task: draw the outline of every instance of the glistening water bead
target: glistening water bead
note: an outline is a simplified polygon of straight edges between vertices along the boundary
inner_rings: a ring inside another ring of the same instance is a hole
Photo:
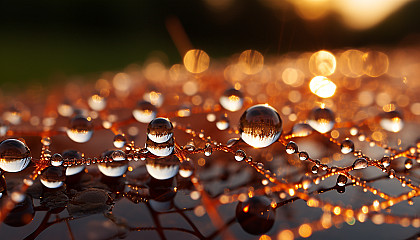
[[[48,166],[42,173],[40,177],[41,182],[45,187],[50,188],[52,189],[61,187],[66,179],[65,170],[63,167],[59,166]]]
[[[330,109],[326,108],[317,108],[312,110],[310,114],[308,119],[308,123],[312,128],[321,133],[325,133],[331,131],[334,126],[335,122],[335,118],[334,114]]]
[[[404,124],[403,120],[402,115],[400,112],[396,111],[389,111],[391,112],[386,112],[381,115],[381,118],[379,122],[380,126],[384,129],[391,132],[398,132],[403,128]]]
[[[179,167],[179,159],[174,155],[170,155],[170,156],[159,158],[154,159],[148,158],[146,160],[146,169],[149,174],[154,178],[160,180],[164,180],[169,179],[173,177],[178,173]]]
[[[31,154],[29,149],[25,143],[19,140],[15,139],[6,139],[0,143],[0,168],[7,172],[17,172],[21,171],[27,167],[31,160]]]
[[[68,137],[75,142],[79,143],[83,143],[89,141],[93,133],[93,125],[90,119],[85,117],[81,115],[76,115],[70,122],[67,132]]]
[[[147,101],[140,101],[132,112],[133,115],[135,119],[139,122],[144,123],[148,123],[152,121],[156,116],[157,112],[157,108],[154,105]]]
[[[162,143],[166,142],[172,137],[173,133],[173,126],[169,119],[165,118],[155,118],[150,122],[148,126],[147,131],[148,138],[152,141],[156,143]]]
[[[220,105],[221,103],[222,107],[229,111],[233,112],[237,111],[241,109],[243,105],[243,96],[242,92],[234,88],[229,88],[231,89],[227,89],[219,99]]]
[[[145,145],[148,151],[153,154],[161,157],[168,156],[173,153],[174,147],[174,142],[173,138],[170,138],[168,141],[160,143],[153,142],[148,136]]]
[[[240,125],[239,130],[242,138],[244,142],[251,146],[255,148],[263,148],[268,146],[277,141],[280,136],[282,132],[282,121],[277,111],[272,107],[267,104],[260,104],[251,107],[246,110],[242,115],[240,119]]]
[[[343,154],[347,154],[353,152],[354,150],[354,145],[353,141],[347,138],[341,143],[341,151]]]

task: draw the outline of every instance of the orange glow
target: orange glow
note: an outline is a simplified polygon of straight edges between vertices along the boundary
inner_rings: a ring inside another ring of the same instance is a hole
[[[197,49],[193,49],[188,51],[185,55],[183,60],[185,68],[190,72],[193,73],[201,73],[207,70],[209,66],[210,60],[210,59],[207,53],[201,50]]]
[[[323,50],[316,52],[310,57],[309,62],[309,69],[313,75],[318,76],[328,76],[334,73],[336,68],[336,59],[334,55],[330,52]]]
[[[352,77],[358,77],[364,74],[363,67],[363,57],[364,53],[361,51],[352,49],[346,51],[340,55],[338,65],[340,69],[340,70],[345,76]]]
[[[249,205],[248,205],[243,208],[243,212],[247,213],[249,210]]]
[[[364,54],[362,59],[363,61],[363,69],[366,75],[370,76],[371,77],[376,77],[380,76],[384,74],[388,71],[389,62],[388,57],[385,53],[377,51],[371,51]]]
[[[242,52],[239,58],[239,59],[238,63],[241,70],[246,74],[251,75],[259,73],[263,68],[264,63],[264,59],[263,55],[259,52],[255,50],[247,50],[243,52]]]
[[[328,98],[332,97],[335,93],[336,89],[336,85],[331,81],[327,78],[322,76],[316,76],[310,81],[309,85],[311,92],[318,96],[322,98]]]
[[[299,235],[304,238],[306,238],[312,235],[312,229],[310,225],[308,224],[302,224],[299,228]]]

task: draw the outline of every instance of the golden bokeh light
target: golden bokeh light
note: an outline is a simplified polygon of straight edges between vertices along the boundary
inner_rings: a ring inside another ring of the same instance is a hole
[[[197,49],[193,49],[188,51],[185,55],[183,60],[185,68],[190,72],[195,74],[204,72],[208,69],[210,61],[210,59],[207,53],[202,50]]]
[[[301,237],[306,238],[312,235],[312,229],[310,225],[308,224],[302,224],[299,228],[298,232]]]
[[[259,52],[255,50],[247,50],[243,52],[242,52],[239,58],[238,65],[239,63],[240,68],[245,74],[252,75],[259,73],[263,68],[264,64],[264,59],[263,55]]]
[[[353,78],[361,76],[364,74],[363,67],[363,57],[364,53],[362,51],[351,49],[352,50],[348,50],[341,54],[338,60],[338,66],[343,75],[347,76],[348,77],[353,77]]]
[[[316,52],[310,57],[309,62],[309,69],[312,74],[316,76],[329,76],[335,72],[336,66],[336,59],[334,55],[330,52],[323,50]]]
[[[371,77],[378,77],[384,74],[388,71],[389,63],[388,57],[385,53],[378,51],[369,51],[363,55],[363,69],[366,75],[370,76]]]
[[[326,77],[322,76],[316,76],[310,81],[309,85],[311,92],[318,96],[322,98],[328,98],[332,97],[335,94],[337,86],[330,80]]]

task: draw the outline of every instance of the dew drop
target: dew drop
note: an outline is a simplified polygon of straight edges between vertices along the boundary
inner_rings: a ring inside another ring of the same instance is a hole
[[[308,160],[309,158],[309,154],[306,152],[303,151],[299,153],[299,159],[302,161]]]
[[[272,227],[274,223],[275,219],[275,209],[271,205],[271,201],[267,197],[263,196],[256,196],[248,199],[246,201],[242,202],[239,201],[236,208],[236,218],[238,222],[244,231],[250,234],[256,235],[260,235],[265,233],[269,231]]]
[[[240,127],[239,131],[244,142],[255,148],[261,148],[266,147],[277,141],[280,136],[282,132],[282,121],[279,115],[275,109],[267,104],[260,104],[251,107],[246,110],[242,115],[240,119]]]
[[[0,168],[7,172],[19,172],[27,167],[31,160],[31,154],[29,149],[25,143],[19,140],[15,139],[6,139],[0,143]]]
[[[408,170],[412,168],[413,166],[413,160],[408,158],[405,160],[405,168]]]
[[[147,171],[152,177],[156,179],[161,180],[169,179],[173,177],[178,173],[179,167],[179,160],[175,155],[171,155],[167,157],[153,159],[149,158],[146,159],[146,167]]]
[[[61,154],[57,153],[55,153],[55,155],[54,153],[50,159],[51,165],[56,167],[61,166],[63,162],[63,158]]]
[[[315,164],[311,169],[311,170],[313,174],[317,174],[319,170],[319,169]]]
[[[113,145],[117,148],[123,148],[125,146],[126,142],[126,138],[125,136],[121,134],[117,134],[116,136],[115,134],[113,141]]]
[[[49,166],[41,173],[40,180],[41,182],[45,187],[53,189],[61,187],[66,179],[65,170],[63,167],[59,166]]]
[[[174,149],[174,142],[173,138],[170,138],[168,141],[160,143],[153,142],[148,136],[146,142],[146,147],[149,152],[157,156],[158,156],[162,157],[171,155]]]
[[[91,109],[95,111],[101,111],[105,109],[107,103],[106,98],[102,96],[99,94],[93,94],[88,100],[88,104]]]
[[[67,150],[62,153],[62,155],[63,159],[74,160],[79,160],[82,158],[80,152],[79,152],[75,150]],[[73,165],[66,168],[66,176],[70,176],[75,175],[81,172],[85,169],[85,166],[83,165]]]
[[[298,152],[298,147],[296,143],[292,141],[290,141],[286,146],[286,153],[289,154],[294,154],[294,153]]]
[[[366,159],[367,158],[359,158],[355,160],[353,164],[353,168],[357,170],[358,169],[363,169],[367,167],[368,167],[368,163]]]
[[[182,162],[179,167],[179,175],[183,177],[183,178],[187,178],[191,176],[193,174],[194,168],[193,163],[191,159],[187,159]]]
[[[208,157],[212,155],[212,151],[213,151],[211,146],[209,145],[211,144],[206,144],[206,146],[204,150],[204,155]]]
[[[93,132],[93,125],[90,119],[85,117],[81,115],[76,115],[70,122],[67,132],[68,137],[75,142],[79,143],[83,143],[89,141],[92,136]]]
[[[149,123],[154,119],[156,118],[157,110],[157,109],[154,105],[147,101],[140,101],[132,112],[132,113],[134,117],[138,122],[145,123]]]
[[[347,139],[344,140],[341,144],[341,152],[344,154],[346,154],[350,153],[354,151],[354,145],[353,141],[347,138]]]
[[[345,186],[345,185],[347,182],[347,177],[343,175],[339,175],[337,178],[337,183],[335,183],[339,186]]]
[[[381,115],[381,118],[379,123],[382,128],[388,131],[393,132],[398,132],[403,128],[404,124],[403,120],[402,115],[400,112],[396,111],[389,111],[391,112],[386,112]]]
[[[381,161],[383,166],[386,168],[390,165],[391,161],[391,159],[389,157],[385,156],[381,159]]]
[[[114,160],[112,161],[98,164],[98,168],[103,175],[110,177],[119,177],[121,176],[127,171],[128,167],[128,162],[125,157],[125,153],[123,151],[119,150],[111,150],[103,153],[102,156],[103,158],[110,157]]]
[[[232,138],[228,140],[226,146],[230,148],[231,147],[235,145],[239,142],[240,142],[240,138]]]
[[[220,130],[222,131],[228,129],[230,125],[229,119],[226,114],[222,114],[224,115],[221,115],[220,119],[216,122],[216,127]]]
[[[44,137],[41,139],[41,143],[45,146],[50,146],[51,142],[51,138],[49,137]]]
[[[242,108],[243,104],[244,101],[242,92],[234,88],[229,88],[231,89],[227,89],[220,98],[219,101],[223,108],[224,108],[229,111],[234,112],[239,110]]]
[[[295,137],[304,137],[308,136],[313,133],[313,128],[309,125],[305,123],[298,123],[293,126],[291,134]]]
[[[244,160],[245,157],[246,159],[246,153],[242,150],[240,149],[236,151],[235,155],[235,159],[236,161],[240,161]]]
[[[389,173],[389,178],[391,179],[395,178],[395,176],[396,174],[394,169],[390,169],[388,175]]]
[[[173,126],[169,119],[165,118],[156,118],[150,122],[147,129],[148,138],[152,141],[156,143],[162,143],[166,142],[170,139],[172,138],[173,132]]]
[[[325,133],[328,132],[333,129],[335,122],[335,118],[334,114],[330,109],[326,108],[317,108],[312,110],[310,114],[308,119],[308,123],[312,128],[321,133]]]

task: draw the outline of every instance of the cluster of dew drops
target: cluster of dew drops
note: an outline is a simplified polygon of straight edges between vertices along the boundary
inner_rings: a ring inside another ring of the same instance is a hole
[[[240,137],[231,139],[225,144],[216,142],[202,132],[197,132],[173,122],[168,118],[158,116],[158,109],[163,103],[162,92],[148,93],[149,99],[140,101],[132,111],[132,120],[148,125],[147,129],[145,147],[138,147],[117,129],[124,126],[124,122],[104,122],[103,129],[111,129],[114,134],[113,144],[116,150],[107,151],[99,157],[91,157],[74,150],[69,150],[62,153],[52,153],[49,148],[52,142],[49,136],[42,136],[42,150],[40,159],[32,159],[31,152],[24,140],[11,138],[4,140],[0,143],[0,167],[3,172],[15,173],[24,170],[32,160],[35,164],[35,169],[30,176],[25,177],[21,188],[11,193],[8,199],[12,204],[4,204],[0,216],[2,220],[13,207],[13,203],[18,203],[24,200],[23,195],[26,189],[32,185],[34,180],[39,177],[42,184],[47,188],[53,189],[62,187],[67,177],[81,173],[87,165],[96,164],[101,173],[109,177],[122,177],[129,167],[128,161],[145,161],[146,169],[150,176],[159,180],[171,179],[177,174],[184,178],[190,178],[201,194],[205,194],[199,178],[195,173],[196,167],[188,156],[202,153],[208,158],[216,151],[229,153],[233,155],[232,159],[248,165],[264,177],[264,186],[269,184],[269,190],[264,189],[246,194],[233,194],[220,200],[220,204],[237,201],[237,220],[246,231],[252,234],[262,234],[271,229],[277,203],[270,200],[266,195],[267,191],[280,193],[282,200],[287,196],[300,198],[306,201],[308,206],[320,208],[325,212],[319,223],[302,224],[299,228],[282,230],[283,236],[298,235],[300,230],[318,231],[330,227],[335,216],[335,221],[347,221],[351,218],[362,222],[369,218],[376,218],[370,212],[378,212],[402,201],[411,201],[420,194],[420,188],[404,176],[399,176],[390,166],[392,161],[400,157],[406,157],[405,166],[409,171],[418,159],[420,143],[403,152],[383,145],[391,153],[381,159],[372,159],[355,148],[353,141],[347,138],[340,142],[328,134],[336,125],[334,112],[324,106],[318,107],[311,110],[306,122],[296,123],[289,134],[283,133],[283,122],[277,110],[268,104],[258,104],[247,107],[240,118],[236,132]],[[300,181],[291,183],[278,178],[275,174],[266,169],[262,163],[254,160],[246,151],[243,142],[254,149],[266,148],[274,144],[281,144],[287,154],[296,155],[299,160],[311,162],[311,172],[304,175]],[[362,186],[365,192],[370,192],[381,197],[382,201],[375,200],[371,205],[365,205],[359,209],[354,209],[329,203],[308,192],[309,187],[335,175],[337,190],[342,192],[347,184]],[[291,140],[308,136],[312,134],[319,134],[338,146],[342,154],[353,154],[355,159],[352,165],[347,167],[329,166],[316,159],[312,159],[309,152],[299,150],[298,144]],[[391,196],[369,185],[349,171],[364,169],[370,166],[376,167],[389,174],[390,178],[397,178],[403,187],[411,187],[411,191],[396,197]],[[90,118],[77,112],[71,119],[65,132],[69,139],[77,143],[87,143],[91,138],[95,129]],[[220,106],[227,111],[238,112],[245,107],[244,95],[239,89],[228,88],[219,99]],[[390,111],[382,116],[379,123],[382,128],[391,132],[397,132],[403,128],[402,116],[396,111]],[[195,147],[192,141],[181,147],[176,141],[174,129],[179,129],[205,142],[204,147]],[[92,110],[99,112],[107,108],[106,98],[97,94],[90,97],[87,102]],[[220,131],[231,130],[229,119],[225,113],[215,124]],[[246,220],[251,217],[264,222],[260,227],[252,227]],[[368,140],[353,126],[350,130],[351,136],[359,136],[359,140]],[[72,106],[60,105],[58,111],[70,117],[73,113],[67,113]],[[178,110],[177,116],[189,116],[193,110],[187,108]],[[209,110],[206,117],[209,122],[214,122],[217,117]],[[415,226],[420,227],[420,218],[412,217],[409,222]],[[8,133],[7,126],[2,124],[0,131],[5,135],[14,135]],[[0,197],[5,193],[6,188],[4,178],[2,182]],[[395,216],[392,221],[399,223],[399,219]]]

